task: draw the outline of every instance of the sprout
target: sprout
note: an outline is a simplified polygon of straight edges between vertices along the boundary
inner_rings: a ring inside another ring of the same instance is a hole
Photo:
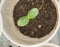
[[[30,19],[33,19],[38,16],[39,10],[38,8],[34,8],[30,10],[26,16],[20,17],[18,21],[17,20],[17,25],[20,26],[25,26],[29,23]]]

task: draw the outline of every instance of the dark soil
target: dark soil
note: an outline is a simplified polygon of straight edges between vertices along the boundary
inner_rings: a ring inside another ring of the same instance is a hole
[[[17,3],[14,9],[13,14],[14,21],[16,26],[20,31],[20,32],[26,36],[34,38],[40,38],[45,36],[49,34],[54,27],[56,23],[57,19],[57,14],[56,9],[54,5],[51,0],[21,0],[18,2]],[[38,15],[35,19],[31,20],[30,20],[29,24],[23,27],[19,27],[17,24],[18,19],[23,16],[27,15],[28,11],[32,9],[33,8],[38,8],[39,10],[39,14]],[[43,3],[43,1],[44,1],[44,2]]]

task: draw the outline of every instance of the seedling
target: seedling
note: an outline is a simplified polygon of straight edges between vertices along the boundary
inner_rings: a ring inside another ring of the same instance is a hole
[[[17,25],[20,26],[26,26],[29,22],[30,20],[36,18],[37,17],[39,13],[39,9],[38,8],[34,8],[30,10],[26,16],[20,17],[18,21],[17,20]]]

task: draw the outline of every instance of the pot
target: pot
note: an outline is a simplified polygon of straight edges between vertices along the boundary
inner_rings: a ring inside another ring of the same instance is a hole
[[[54,28],[49,35],[46,35],[46,36],[39,39],[37,38],[32,38],[25,36],[21,33],[19,31],[16,27],[14,23],[13,16],[13,11],[14,7],[19,0],[2,0],[1,6],[1,10],[2,22],[3,20],[2,25],[2,30],[5,36],[12,42],[17,45],[26,46],[35,46],[42,45],[52,39],[55,34],[56,34],[59,27],[60,20],[59,7],[57,1],[58,0],[52,0],[52,1],[54,4],[56,8],[57,12],[57,19],[56,24]]]
[[[38,47],[60,47],[60,46],[59,46],[55,44],[47,43],[41,46]]]

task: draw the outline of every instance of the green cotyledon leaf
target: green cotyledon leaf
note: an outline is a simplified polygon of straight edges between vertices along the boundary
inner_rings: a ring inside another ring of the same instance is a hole
[[[30,10],[26,16],[20,17],[18,21],[17,20],[17,25],[20,26],[26,26],[29,22],[30,19],[34,19],[38,14],[39,13],[39,9],[38,8],[34,8]]]
[[[29,19],[33,19],[38,16],[39,10],[38,8],[34,8],[30,10],[27,15],[29,18]]]
[[[29,18],[28,20],[27,16],[25,16],[21,17],[17,22],[17,25],[20,26],[24,26],[28,24],[29,22]]]

